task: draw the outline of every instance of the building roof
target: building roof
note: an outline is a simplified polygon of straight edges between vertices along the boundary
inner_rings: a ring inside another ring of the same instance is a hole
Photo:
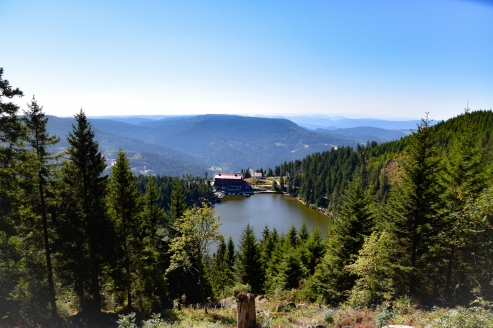
[[[214,176],[214,180],[219,179],[234,179],[241,180],[243,179],[243,175],[240,173],[216,173]]]

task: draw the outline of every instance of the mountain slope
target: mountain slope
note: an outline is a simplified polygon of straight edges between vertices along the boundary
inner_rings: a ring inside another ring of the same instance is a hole
[[[280,160],[287,161],[302,158],[310,153],[328,150],[335,146],[345,145],[356,146],[355,142],[312,131],[307,130],[286,119],[274,119],[228,115],[203,115],[190,118],[149,122],[143,122],[139,125],[155,129],[145,136],[138,136],[142,139],[175,147],[186,151],[197,156],[211,165],[230,171],[248,167],[253,168],[275,166]],[[136,137],[134,129],[128,134]]]
[[[102,128],[106,127],[110,130],[115,130],[121,133],[127,130],[134,125],[108,120],[103,120],[106,122],[99,122],[102,120],[90,120],[95,134],[95,138],[99,143],[100,149],[107,159],[116,158],[116,152],[120,149],[126,151],[131,163],[132,168],[146,166],[147,170],[151,170],[155,173],[173,176],[180,176],[184,174],[199,175],[203,175],[206,168],[206,164],[196,157],[176,149],[153,143],[112,133]],[[62,118],[49,116],[48,125],[48,129],[51,133],[60,137],[60,141],[57,147],[57,151],[61,151],[68,146],[66,139],[68,132],[72,131],[72,125],[76,121],[72,118]]]
[[[334,130],[330,129],[318,129],[315,131],[322,133],[328,134],[336,137],[346,139],[353,140],[360,143],[370,141],[375,141],[379,143],[397,140],[410,134],[412,130],[391,130],[379,128],[371,127],[355,127],[353,128],[342,128]]]

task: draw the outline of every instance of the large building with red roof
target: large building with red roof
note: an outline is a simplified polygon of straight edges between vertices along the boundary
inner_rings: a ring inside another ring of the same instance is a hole
[[[216,191],[233,192],[239,192],[248,191],[252,190],[251,186],[248,182],[244,180],[244,177],[242,173],[215,173],[213,180],[213,185]]]

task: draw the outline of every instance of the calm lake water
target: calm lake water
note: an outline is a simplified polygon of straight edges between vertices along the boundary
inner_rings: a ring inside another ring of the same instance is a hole
[[[220,215],[221,223],[220,231],[224,234],[226,242],[230,235],[235,243],[236,248],[239,244],[241,234],[248,223],[252,226],[258,240],[262,237],[261,233],[266,224],[271,231],[275,227],[280,234],[287,233],[293,224],[298,231],[303,222],[305,222],[309,230],[317,226],[321,229],[323,236],[325,236],[329,222],[328,217],[302,204],[293,197],[279,194],[255,194],[250,197],[238,196],[227,196],[222,199],[220,203],[215,204],[215,213]]]

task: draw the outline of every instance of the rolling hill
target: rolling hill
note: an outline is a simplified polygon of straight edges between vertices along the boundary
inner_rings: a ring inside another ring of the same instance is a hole
[[[379,142],[397,139],[406,134],[401,131],[393,131],[369,127],[331,130],[323,129],[315,131],[304,128],[287,119],[275,118],[247,117],[232,115],[200,115],[198,116],[173,116],[160,118],[134,117],[90,118],[91,122],[101,149],[108,159],[116,158],[115,153],[120,149],[127,151],[133,168],[151,170],[155,173],[170,175],[181,175],[186,174],[203,175],[205,171],[238,171],[245,168],[264,168],[273,167],[283,162],[304,158],[308,154],[325,151],[338,146],[348,146],[355,147],[357,143],[372,140]],[[62,118],[50,116],[49,123],[50,132],[62,137],[58,147],[60,151],[68,145],[65,138],[74,122],[74,118]]]

